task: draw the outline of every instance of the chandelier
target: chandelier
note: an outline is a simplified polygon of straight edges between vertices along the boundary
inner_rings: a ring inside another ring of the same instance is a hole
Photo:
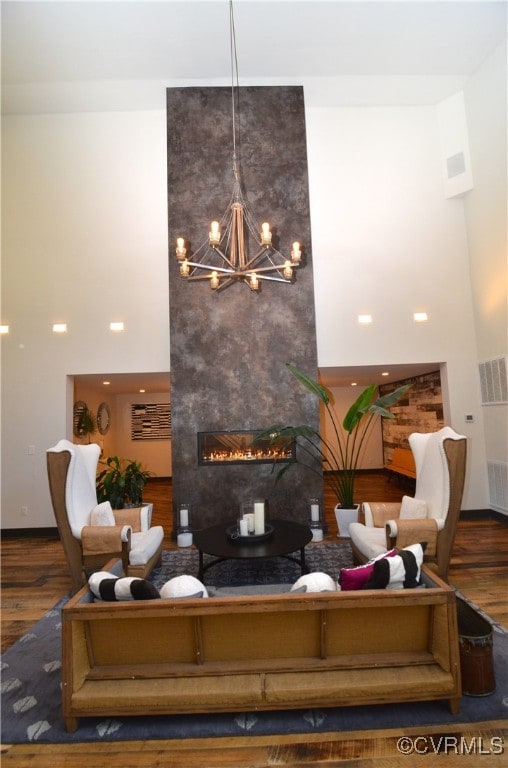
[[[300,242],[293,242],[290,258],[285,257],[272,243],[272,234],[269,223],[265,222],[260,227],[250,209],[243,192],[239,161],[237,155],[237,117],[236,98],[238,91],[238,73],[235,30],[232,0],[230,0],[231,101],[232,117],[232,136],[233,150],[232,167],[234,180],[231,199],[220,220],[211,222],[208,238],[188,258],[185,238],[177,237],[176,253],[181,277],[189,281],[208,281],[212,290],[220,291],[236,282],[243,282],[253,291],[259,291],[262,280],[289,283],[294,281],[294,272],[301,264]],[[254,254],[249,254],[249,243],[253,245]]]

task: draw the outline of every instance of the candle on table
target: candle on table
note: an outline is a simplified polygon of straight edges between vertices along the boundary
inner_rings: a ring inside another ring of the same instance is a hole
[[[254,531],[256,535],[262,534],[265,532],[264,509],[264,501],[255,501],[254,506]]]
[[[248,526],[248,532],[253,534],[255,530],[255,526],[254,513],[246,513],[248,514],[244,514],[244,518],[247,520]]]
[[[249,531],[248,530],[248,523],[247,519],[243,518],[242,517],[239,521],[239,525],[240,533],[241,536],[248,536]]]

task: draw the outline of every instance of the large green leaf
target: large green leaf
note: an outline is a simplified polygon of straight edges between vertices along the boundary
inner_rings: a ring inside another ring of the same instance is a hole
[[[372,384],[363,391],[349,409],[344,418],[342,426],[350,434],[358,424],[371,405],[374,394],[376,390],[376,385]]]
[[[286,363],[286,366],[299,382],[322,401],[323,403],[328,404],[332,399],[330,391],[327,388],[298,369],[292,363]]]

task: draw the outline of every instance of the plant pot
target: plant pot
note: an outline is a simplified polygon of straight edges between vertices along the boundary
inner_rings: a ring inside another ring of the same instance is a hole
[[[359,504],[352,508],[347,509],[340,506],[341,505],[336,505],[334,509],[338,528],[338,537],[350,537],[349,528],[350,523],[358,521],[359,511]]]

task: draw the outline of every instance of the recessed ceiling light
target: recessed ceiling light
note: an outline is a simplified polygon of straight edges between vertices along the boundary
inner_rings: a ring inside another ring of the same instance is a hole
[[[124,323],[122,322],[111,322],[110,325],[110,330],[116,332],[120,332],[124,331]]]
[[[9,332],[9,325],[0,325],[0,334],[8,334]]]
[[[144,389],[140,389],[139,391],[140,393],[144,393],[147,391]]]
[[[387,371],[383,372],[380,374],[384,377],[391,375],[388,373],[390,372],[385,372]]]
[[[102,384],[106,386],[110,385],[110,381],[106,380],[101,383],[104,383]]]
[[[415,322],[420,323],[427,322],[428,320],[428,314],[425,312],[416,312],[413,314],[413,318]]]
[[[67,331],[67,324],[65,323],[54,323],[52,329],[54,333],[66,333]]]
[[[359,324],[366,325],[367,325],[371,324],[373,319],[371,314],[361,314],[359,315],[358,316],[358,320]]]
[[[351,386],[357,386],[357,382],[351,382]]]

